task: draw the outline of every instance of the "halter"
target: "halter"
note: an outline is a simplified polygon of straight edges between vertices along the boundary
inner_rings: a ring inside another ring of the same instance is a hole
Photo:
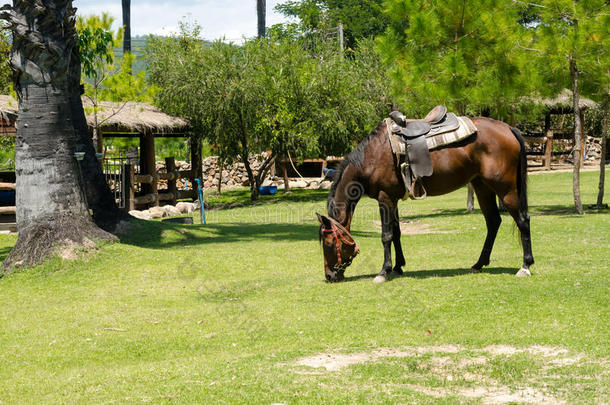
[[[334,237],[335,241],[335,248],[338,260],[337,265],[333,266],[333,270],[345,270],[346,267],[350,265],[355,255],[349,257],[345,263],[342,263],[341,254],[341,250],[339,246],[339,240],[348,245],[348,246],[352,246],[357,245],[353,239],[351,241],[345,238],[340,232],[340,228],[344,229],[343,227],[337,224],[333,221],[331,221],[331,229],[322,229],[322,232],[327,233],[332,233]]]

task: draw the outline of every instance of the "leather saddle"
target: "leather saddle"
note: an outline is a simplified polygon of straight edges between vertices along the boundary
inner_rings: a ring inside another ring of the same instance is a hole
[[[410,139],[425,135],[430,136],[453,131],[459,128],[459,122],[454,113],[448,113],[445,106],[439,105],[434,108],[422,119],[408,119],[401,113],[397,111],[392,112],[390,116],[397,125],[392,128],[392,132],[400,134],[407,139]]]
[[[392,126],[392,133],[400,135],[406,145],[405,150],[405,162],[399,165],[410,199],[424,199],[427,194],[422,182],[422,178],[433,174],[433,169],[426,137],[457,130],[461,124],[453,113],[447,113],[446,107],[440,105],[435,107],[422,119],[407,119],[402,113],[395,111],[389,115],[394,122]]]

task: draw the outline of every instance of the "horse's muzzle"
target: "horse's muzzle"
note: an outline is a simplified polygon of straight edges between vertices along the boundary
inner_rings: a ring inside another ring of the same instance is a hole
[[[335,271],[331,274],[326,273],[326,278],[327,282],[331,282],[331,283],[335,282],[339,282],[344,280],[344,271],[338,270],[336,271]]]

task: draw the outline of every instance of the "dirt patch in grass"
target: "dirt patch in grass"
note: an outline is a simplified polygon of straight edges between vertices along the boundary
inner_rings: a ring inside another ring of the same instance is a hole
[[[96,244],[91,240],[87,238],[84,238],[82,244],[78,244],[75,242],[70,240],[66,240],[59,248],[57,253],[59,257],[65,260],[76,260],[79,256],[88,251],[96,250]]]
[[[413,358],[418,366],[409,377],[418,380],[424,375],[445,382],[442,387],[429,387],[423,380],[421,384],[406,384],[409,389],[437,398],[454,396],[478,400],[485,404],[529,403],[538,404],[563,404],[568,402],[557,395],[557,388],[552,395],[543,380],[552,376],[547,374],[553,367],[565,365],[576,366],[584,364],[585,355],[581,353],[570,353],[566,348],[535,345],[521,348],[507,345],[493,345],[478,349],[469,349],[454,345],[390,348],[377,349],[369,352],[349,353],[323,353],[299,359],[292,365],[300,367],[294,371],[299,374],[311,374],[314,370],[318,373],[335,372],[352,365],[380,361],[391,358]],[[510,365],[511,359],[524,357],[539,365],[533,373],[524,368],[523,378],[507,382],[505,374],[510,375],[513,371]],[[493,373],[494,368],[507,362],[506,371],[502,369]],[[606,360],[602,359],[598,364],[605,368]]]
[[[336,371],[348,366],[377,360],[383,358],[399,358],[420,356],[425,353],[459,353],[459,346],[449,345],[443,345],[441,346],[435,346],[408,348],[401,349],[387,348],[377,349],[369,353],[353,353],[349,354],[333,353],[325,353],[305,358],[298,360],[295,364],[299,366],[303,366],[315,368],[324,368],[328,371]]]
[[[446,234],[455,233],[458,231],[447,231],[439,230],[432,228],[430,224],[422,223],[415,221],[405,220],[401,220],[400,225],[401,233],[408,235],[433,234]],[[382,228],[380,221],[372,221],[380,233]]]

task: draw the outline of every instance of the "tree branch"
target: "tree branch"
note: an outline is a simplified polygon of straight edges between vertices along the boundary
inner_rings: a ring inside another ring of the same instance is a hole
[[[610,5],[610,1],[606,1],[602,6],[596,9],[592,10],[592,12],[596,12],[604,8],[609,5]]]
[[[530,48],[522,46],[519,44],[517,44],[517,47],[524,50],[538,52],[543,52],[540,49]]]
[[[125,106],[128,102],[129,101],[125,101],[117,110],[113,110],[114,112],[110,115],[98,123],[98,126],[102,124],[119,113]]]
[[[542,8],[546,8],[547,7],[539,4],[537,4],[528,2],[517,0],[512,0],[514,4],[515,3],[529,6]]]

